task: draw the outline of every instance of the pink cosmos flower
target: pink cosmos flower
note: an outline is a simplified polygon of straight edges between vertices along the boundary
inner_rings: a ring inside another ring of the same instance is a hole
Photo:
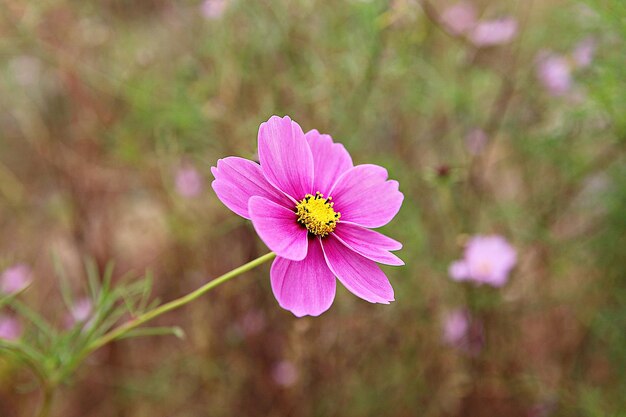
[[[470,154],[475,155],[479,155],[483,150],[488,141],[488,137],[486,133],[481,129],[477,128],[472,130],[466,135],[465,140],[465,144],[466,148]]]
[[[228,0],[204,0],[200,7],[202,16],[207,19],[211,20],[220,18],[224,13],[228,5]]]
[[[0,339],[10,340],[11,341],[16,340],[20,338],[22,333],[22,327],[20,323],[15,319],[11,317],[7,316],[0,316]]]
[[[299,374],[297,369],[294,364],[290,361],[285,360],[278,363],[273,367],[272,372],[272,377],[276,384],[284,387],[288,387],[292,386],[297,382]]]
[[[572,53],[572,57],[575,64],[577,68],[585,68],[592,64],[594,53],[595,55],[596,44],[595,40],[591,38],[587,38],[579,42]]]
[[[32,271],[27,265],[21,264],[17,264],[5,270],[0,277],[0,292],[7,294],[13,294],[19,292],[29,284],[31,280]]]
[[[215,178],[212,186],[220,200],[233,211],[243,217],[251,220],[256,231],[268,247],[277,254],[270,271],[272,290],[280,305],[299,317],[307,315],[317,316],[327,310],[335,298],[336,276],[348,290],[366,301],[387,304],[394,300],[394,292],[387,278],[375,262],[391,265],[403,265],[403,261],[390,252],[401,248],[403,244],[370,229],[384,226],[397,214],[403,201],[398,182],[389,180],[386,169],[375,165],[353,165],[350,155],[341,144],[334,143],[331,137],[314,130],[304,133],[299,125],[288,117],[272,116],[268,121],[261,124],[258,135],[258,152],[260,164],[237,157],[222,158],[211,170]]]
[[[478,284],[487,284],[496,287],[501,287],[506,283],[509,273],[516,263],[517,259],[516,251],[502,236],[494,235],[484,236],[478,235],[471,238],[466,246],[463,259],[452,263],[449,269],[449,274],[454,281],[472,281]]]
[[[443,330],[443,341],[450,345],[456,345],[465,337],[469,329],[469,321],[468,312],[463,309],[457,309],[450,312],[445,316]]]
[[[570,63],[566,57],[552,53],[548,53],[538,58],[537,76],[548,92],[555,96],[560,96],[564,95],[570,91],[573,83]]]
[[[249,336],[253,336],[262,332],[266,325],[266,319],[263,311],[259,310],[253,310],[246,313],[240,322],[241,329],[245,335]]]
[[[499,19],[485,21],[481,22],[473,29],[469,35],[470,40],[478,47],[486,47],[499,45],[507,43],[514,39],[517,34],[518,28],[517,22],[514,18],[508,17]]]
[[[82,298],[77,301],[72,307],[70,312],[72,319],[76,322],[83,322],[89,319],[92,313],[93,309],[93,305],[92,301],[88,298]]]
[[[78,300],[71,306],[70,310],[66,315],[64,321],[66,328],[71,328],[77,324],[84,324],[84,328],[87,329],[91,328],[93,326],[94,318],[92,317],[93,311],[93,304],[90,298],[85,297]]]
[[[476,25],[477,19],[477,15],[475,7],[470,2],[460,2],[448,8],[442,13],[441,18],[442,23],[446,25],[451,32],[458,35],[466,33]]]
[[[458,308],[451,311],[444,317],[443,332],[443,341],[448,345],[459,349],[470,355],[477,355],[481,351],[484,344],[484,336],[483,327],[481,322],[473,318],[467,310],[463,308]]]
[[[518,23],[513,17],[506,17],[498,19],[478,21],[476,9],[472,3],[463,1],[448,8],[442,13],[441,18],[442,23],[448,28],[450,32],[456,35],[464,35],[478,48],[495,46],[507,43],[514,39],[518,31]]]
[[[202,178],[199,172],[194,168],[190,166],[186,166],[179,169],[176,174],[176,190],[178,194],[184,197],[189,198],[195,197],[202,192],[203,184]]]

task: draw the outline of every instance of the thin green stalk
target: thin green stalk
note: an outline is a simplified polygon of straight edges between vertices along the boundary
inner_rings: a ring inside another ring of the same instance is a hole
[[[55,391],[56,391],[55,387],[48,384],[43,385],[43,398],[42,402],[41,407],[37,415],[39,417],[48,417],[50,412]]]
[[[123,336],[131,330],[163,314],[183,306],[198,298],[219,285],[260,265],[275,258],[276,253],[270,252],[227,273],[209,282],[192,292],[179,298],[159,306],[154,309],[144,313],[105,334],[88,345],[83,353],[83,357],[105,345]]]

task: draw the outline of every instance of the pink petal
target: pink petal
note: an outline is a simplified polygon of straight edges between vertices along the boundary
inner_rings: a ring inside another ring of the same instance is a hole
[[[474,29],[470,35],[470,39],[476,46],[481,47],[493,46],[507,43],[513,40],[517,34],[518,28],[517,21],[513,18],[502,18],[500,19],[490,20],[479,23]]]
[[[307,229],[297,223],[297,216],[295,212],[267,199],[262,197],[255,196],[249,199],[248,209],[254,227],[260,237],[267,246],[279,256],[290,260],[299,261],[305,258],[307,254]]]
[[[8,316],[0,315],[0,339],[11,340],[11,341],[19,339],[22,333],[22,327],[20,323],[15,319]]]
[[[390,301],[394,301],[394,292],[386,276],[376,264],[376,263],[358,254],[345,246],[331,235],[322,241],[322,247],[327,264],[331,270],[348,290],[359,297],[369,302],[389,304]]]
[[[576,47],[572,54],[575,63],[577,68],[585,68],[591,65],[596,48],[596,44],[595,40],[591,38],[587,38],[579,43]]]
[[[305,259],[300,261],[293,261],[278,257],[274,260],[270,271],[272,290],[281,307],[290,311],[296,316],[301,317],[306,315],[317,316],[330,308],[335,296],[336,280],[326,264],[318,238],[310,238],[308,246],[308,253]]]
[[[442,22],[455,34],[462,34],[470,30],[476,25],[477,15],[475,7],[470,2],[460,2],[444,10],[441,16]]]
[[[375,231],[354,225],[340,222],[334,232],[334,236],[349,248],[363,256],[373,261],[389,265],[404,265],[403,261],[395,255],[389,252],[389,250],[396,250],[401,248],[402,244],[390,238]]]
[[[261,166],[267,180],[281,190],[296,200],[300,200],[308,193],[314,193],[313,184],[313,157],[302,130],[299,125],[287,116],[283,118],[273,115],[268,121],[261,124],[258,133],[258,150]]]
[[[282,205],[289,207],[294,205],[288,198],[269,183],[264,177],[260,166],[252,161],[246,159],[235,157],[230,157],[218,160],[217,167],[212,167],[211,171],[216,180],[212,182],[212,186],[218,197],[226,206],[237,214],[245,218],[250,219],[248,208],[248,200],[253,196],[259,196],[264,197]]]
[[[342,144],[334,143],[330,135],[321,134],[316,130],[311,130],[305,135],[313,156],[314,164],[314,176],[313,189],[322,193],[326,196],[338,178],[342,174],[353,166],[351,158],[349,154]]]
[[[455,261],[449,266],[448,273],[451,278],[456,281],[463,281],[469,279],[469,269],[465,261]]]
[[[331,192],[335,204],[334,209],[341,213],[340,222],[351,222],[365,227],[372,228],[380,227],[386,224],[396,215],[400,208],[403,200],[403,194],[398,190],[399,186],[398,181],[387,181],[387,171],[379,166],[366,164],[356,166],[345,172],[339,179]]]
[[[193,166],[185,166],[178,169],[175,180],[176,190],[182,197],[192,198],[200,194],[203,188],[203,179],[199,172]]]

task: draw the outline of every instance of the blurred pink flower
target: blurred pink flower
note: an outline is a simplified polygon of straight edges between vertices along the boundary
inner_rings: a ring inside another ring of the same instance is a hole
[[[465,337],[469,329],[469,317],[468,312],[464,309],[455,309],[447,314],[444,319],[443,334],[443,341],[450,345],[456,345]]]
[[[470,40],[478,47],[486,47],[504,44],[510,42],[517,35],[518,27],[517,21],[512,17],[498,19],[479,22],[469,35]]]
[[[591,38],[588,38],[580,42],[579,42],[572,53],[573,60],[577,68],[585,68],[591,65],[596,48],[596,44],[595,40]]]
[[[270,270],[271,286],[278,303],[298,317],[307,315],[318,316],[330,308],[335,297],[337,279],[352,293],[368,302],[388,304],[394,300],[394,291],[387,277],[377,264],[404,265],[403,261],[391,252],[402,248],[401,243],[371,229],[382,227],[391,221],[399,211],[404,198],[397,181],[389,180],[387,170],[377,165],[367,164],[354,166],[347,150],[329,136],[314,130],[304,133],[299,125],[288,117],[273,116],[259,126],[258,151],[260,164],[238,157],[221,158],[211,170],[215,178],[212,186],[218,197],[226,206],[240,216],[251,220],[256,232],[268,247],[277,254]]]
[[[246,313],[241,320],[241,328],[244,334],[248,336],[252,336],[258,334],[265,328],[266,324],[266,319],[263,311],[258,310],[254,310]]]
[[[481,129],[477,128],[472,130],[466,135],[465,140],[465,144],[466,148],[471,155],[476,155],[480,154],[483,150],[488,141],[488,137],[486,133]]]
[[[476,47],[489,47],[504,44],[509,42],[517,35],[518,27],[517,21],[511,17],[489,20],[479,21],[477,17],[477,12],[475,7],[470,1],[462,1],[444,10],[441,16],[441,21],[448,29],[452,33],[456,35],[465,35]]]
[[[483,327],[481,322],[473,318],[467,310],[463,308],[458,308],[449,312],[444,316],[443,331],[442,338],[444,343],[450,346],[461,350],[470,355],[477,355],[482,350],[484,343],[484,334]]]
[[[90,317],[93,311],[93,304],[90,299],[85,297],[78,300],[72,307],[70,312],[72,319],[76,322],[83,322],[87,321]]]
[[[189,198],[195,197],[200,194],[203,188],[203,180],[199,172],[194,168],[190,166],[186,166],[179,169],[176,174],[176,189],[179,195]]]
[[[460,2],[444,10],[441,16],[442,21],[453,34],[463,34],[469,31],[476,25],[477,19],[476,9],[470,2]]]
[[[66,314],[65,319],[65,325],[68,329],[78,324],[84,324],[84,329],[88,329],[92,326],[94,321],[92,316],[93,312],[93,304],[90,298],[85,297],[76,301],[72,307],[71,305],[70,311]]]
[[[14,318],[6,316],[0,316],[0,339],[11,340],[11,341],[16,340],[20,338],[22,333],[22,327],[20,323]]]
[[[32,278],[32,272],[29,266],[22,264],[17,264],[6,269],[0,277],[0,292],[7,294],[12,294],[18,292],[27,286],[30,282]]]
[[[204,0],[200,6],[201,12],[204,18],[211,20],[220,18],[224,13],[228,5],[229,0]]]
[[[272,377],[275,383],[279,385],[284,387],[288,387],[292,386],[297,382],[298,378],[298,371],[294,364],[290,361],[285,360],[278,363],[273,367],[272,372]]]
[[[487,284],[496,287],[502,287],[507,281],[509,273],[515,265],[517,261],[517,257],[515,249],[501,236],[495,235],[484,236],[476,235],[470,239],[466,246],[463,259],[453,262],[449,268],[449,274],[452,279],[456,281],[472,281],[478,284]]]
[[[564,95],[570,91],[572,87],[572,83],[571,66],[566,57],[552,53],[543,54],[538,58],[537,77],[549,93],[555,96],[560,96]]]

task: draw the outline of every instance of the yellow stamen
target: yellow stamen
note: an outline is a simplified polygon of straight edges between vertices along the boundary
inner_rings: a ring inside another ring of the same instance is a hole
[[[296,205],[296,213],[298,216],[298,221],[305,226],[310,233],[322,237],[327,235],[334,230],[341,214],[333,209],[334,202],[331,202],[332,197],[325,198],[320,192],[316,192],[315,196],[308,194]]]

